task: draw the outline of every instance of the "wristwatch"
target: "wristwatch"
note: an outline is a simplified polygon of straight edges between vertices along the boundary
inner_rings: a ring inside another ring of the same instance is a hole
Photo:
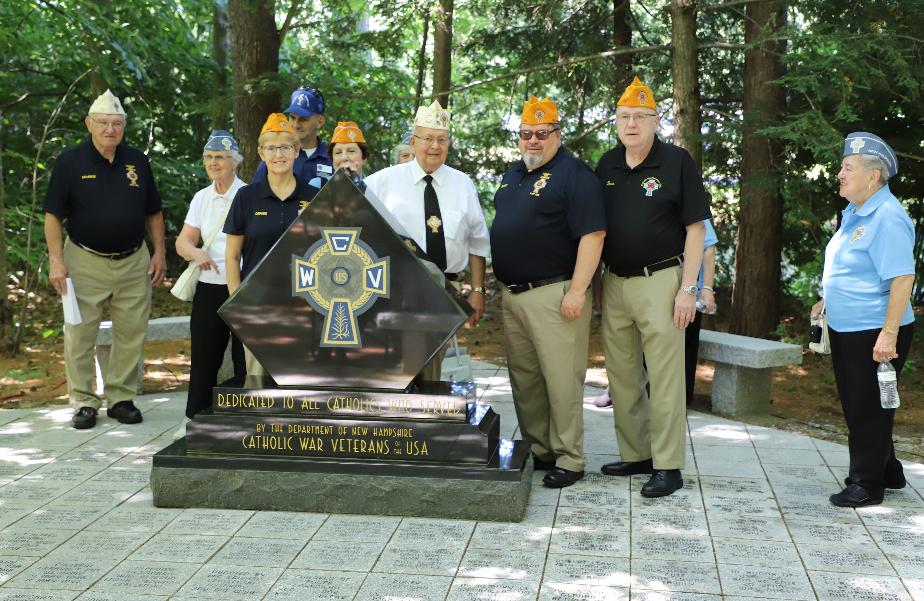
[[[481,286],[477,286],[479,287],[473,287],[472,290],[473,293],[477,292],[483,295],[486,293],[485,288]]]
[[[694,297],[696,297],[699,291],[698,285],[693,284],[689,286],[680,286],[680,290]]]

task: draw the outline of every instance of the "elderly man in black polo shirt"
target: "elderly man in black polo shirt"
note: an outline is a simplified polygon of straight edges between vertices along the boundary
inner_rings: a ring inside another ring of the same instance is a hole
[[[609,475],[653,474],[640,493],[646,497],[668,496],[683,486],[681,471],[685,464],[685,413],[684,330],[695,318],[696,283],[703,254],[706,220],[711,218],[708,196],[693,158],[682,148],[659,141],[656,136],[659,120],[652,91],[635,78],[617,103],[617,130],[621,144],[602,156],[596,171],[605,191],[608,227],[603,259],[606,266],[603,287],[603,343],[621,461],[603,465],[602,472]],[[646,390],[646,377],[643,354],[650,384],[650,398]]]
[[[550,100],[533,97],[525,103],[521,119],[519,150],[523,159],[511,165],[494,197],[496,213],[490,233],[494,273],[503,284],[503,315],[507,361],[516,412],[523,438],[530,443],[536,469],[549,471],[542,481],[546,487],[559,488],[572,485],[584,476],[585,459],[583,449],[583,385],[586,373],[591,306],[589,285],[598,264],[606,231],[602,188],[588,167],[562,148],[557,106]]]
[[[140,151],[122,144],[126,115],[117,97],[108,90],[93,102],[85,121],[91,139],[61,154],[54,165],[44,204],[45,218],[44,227],[50,262],[49,280],[60,295],[75,294],[82,321],[78,324],[65,324],[65,367],[71,404],[76,410],[71,422],[76,429],[94,427],[101,400],[95,393],[94,347],[104,305],[108,300],[113,326],[113,345],[108,368],[105,372],[104,393],[108,405],[107,414],[123,423],[140,423],[143,415],[131,402],[139,384],[137,366],[143,357],[143,346],[150,310],[151,286],[162,282],[166,269],[163,214],[160,199],[147,157]],[[146,226],[154,247],[154,254],[150,255],[144,240]],[[61,241],[66,226],[67,240]],[[68,288],[68,277],[74,287]]]

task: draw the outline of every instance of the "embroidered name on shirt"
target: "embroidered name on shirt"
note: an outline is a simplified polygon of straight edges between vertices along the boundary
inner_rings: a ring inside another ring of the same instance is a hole
[[[606,186],[610,187],[615,186],[615,183],[612,181],[607,179]]]
[[[266,211],[257,211],[253,214],[256,216],[264,216],[268,215],[268,212]]]
[[[533,189],[529,194],[537,197],[540,196],[539,191],[545,187],[546,187],[551,176],[551,172],[544,172],[537,181],[533,184]]]
[[[85,179],[96,179],[96,175],[94,174],[89,174],[87,175],[83,175],[82,174],[81,179],[87,180]]]
[[[304,200],[300,200],[299,203],[299,211],[303,210],[309,205],[310,201]]]
[[[854,231],[851,236],[849,242],[852,243],[862,238],[865,234],[865,226],[858,226]]]
[[[661,188],[662,186],[661,182],[657,178],[653,177],[649,177],[642,181],[641,186],[645,191],[645,196],[652,197],[655,191]]]

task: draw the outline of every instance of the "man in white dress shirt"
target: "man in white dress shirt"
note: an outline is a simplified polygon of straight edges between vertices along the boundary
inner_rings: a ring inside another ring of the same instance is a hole
[[[465,174],[445,164],[451,142],[449,112],[435,100],[431,105],[417,109],[411,141],[414,160],[386,168],[365,178],[364,182],[404,228],[405,232],[433,263],[445,273],[448,280],[461,283],[467,270],[470,274],[471,292],[467,299],[474,311],[468,325],[475,325],[483,314],[485,298],[484,281],[486,259],[490,253],[489,233],[473,181]]]

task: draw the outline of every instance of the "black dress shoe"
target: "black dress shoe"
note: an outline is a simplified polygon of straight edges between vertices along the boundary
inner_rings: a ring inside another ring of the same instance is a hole
[[[136,408],[131,400],[119,402],[107,409],[107,415],[115,419],[121,423],[128,424],[133,424],[142,422],[142,413]]]
[[[556,467],[547,474],[543,479],[544,486],[551,488],[564,488],[572,485],[584,477],[584,471],[574,471]]]
[[[555,460],[549,461],[544,460],[535,455],[533,455],[534,470],[539,471],[547,471],[555,469],[556,465]]]
[[[601,468],[601,472],[606,475],[617,476],[628,476],[636,474],[649,474],[654,472],[651,458],[646,460],[633,462],[614,462],[605,464]]]
[[[883,499],[882,493],[875,495],[870,491],[856,484],[851,484],[839,493],[830,496],[829,500],[834,506],[853,508],[880,504]]]
[[[87,406],[83,406],[72,416],[72,426],[76,429],[91,429],[96,423],[97,413],[97,409]]]
[[[648,498],[654,498],[668,496],[684,486],[680,470],[676,469],[673,470],[656,470],[650,479],[641,489],[641,495]]]

